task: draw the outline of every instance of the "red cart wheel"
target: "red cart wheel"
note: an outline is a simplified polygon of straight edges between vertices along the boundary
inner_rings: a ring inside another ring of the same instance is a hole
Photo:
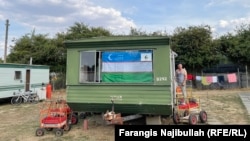
[[[36,136],[43,136],[44,134],[44,129],[40,128],[39,127],[36,131]]]
[[[175,113],[173,116],[173,121],[175,124],[179,124],[180,122],[180,118],[178,113]]]
[[[71,118],[71,124],[74,125],[78,123],[78,116],[74,114],[73,114]]]
[[[204,111],[200,111],[199,116],[201,123],[206,123],[207,121],[207,113]]]
[[[58,129],[55,130],[55,135],[58,136],[62,136],[63,134],[63,129],[58,128]]]
[[[189,124],[192,125],[196,125],[198,121],[196,115],[194,114],[190,114],[189,119]]]

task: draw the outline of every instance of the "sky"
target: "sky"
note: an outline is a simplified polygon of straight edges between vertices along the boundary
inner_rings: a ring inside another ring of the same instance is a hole
[[[0,0],[0,58],[4,59],[4,49],[7,44],[7,54],[10,50],[10,46],[14,45],[14,41],[25,35],[31,33],[34,29],[36,34],[48,34],[48,36],[53,37],[57,33],[65,32],[69,27],[74,25],[75,22],[81,22],[92,27],[102,27],[110,31],[114,34],[128,34],[131,27],[150,33],[158,31],[171,35],[176,27],[183,27],[205,25],[211,26],[214,37],[218,37],[229,32],[233,33],[237,26],[250,23],[250,0],[10,0]],[[6,19],[9,19],[8,36],[6,36]],[[5,43],[6,37],[8,38],[6,45]]]

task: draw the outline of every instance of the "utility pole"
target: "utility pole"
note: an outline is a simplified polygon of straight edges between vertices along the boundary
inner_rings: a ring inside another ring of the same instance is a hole
[[[6,29],[5,42],[5,46],[4,59],[4,63],[6,63],[7,53],[7,49],[8,35],[8,29],[9,25],[9,21],[7,18],[6,23]]]

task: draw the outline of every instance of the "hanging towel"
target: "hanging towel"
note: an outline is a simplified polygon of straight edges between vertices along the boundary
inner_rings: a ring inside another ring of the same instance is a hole
[[[205,85],[209,85],[208,80],[207,82],[207,77],[206,76],[202,76],[202,84]]]
[[[193,80],[193,75],[192,74],[188,74],[187,76],[187,80]]]
[[[226,75],[228,76],[228,82],[231,83],[237,82],[237,78],[235,73],[230,74]]]
[[[213,82],[213,77],[211,76],[207,76],[206,79],[207,79],[207,83],[210,84]]]
[[[217,83],[218,81],[218,77],[216,76],[212,76],[212,83]]]
[[[199,81],[201,81],[201,76],[196,76],[196,80]]]
[[[225,82],[223,74],[222,76],[218,76],[218,80],[220,83]]]

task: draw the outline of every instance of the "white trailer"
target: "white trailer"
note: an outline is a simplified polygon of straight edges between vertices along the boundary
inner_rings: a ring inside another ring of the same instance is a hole
[[[24,91],[28,91],[30,90],[37,93],[39,96],[40,100],[42,100],[46,99],[46,86],[49,82],[49,66],[41,65],[18,64],[9,63],[6,63],[4,64],[0,64],[0,98],[6,98],[13,97],[13,93],[18,91],[20,90],[24,92]]]

